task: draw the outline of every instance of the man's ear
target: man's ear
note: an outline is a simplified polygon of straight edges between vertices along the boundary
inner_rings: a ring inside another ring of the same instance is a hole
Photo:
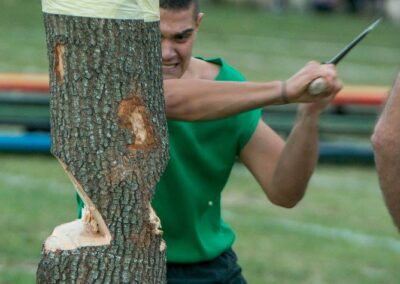
[[[196,26],[197,30],[199,28],[204,16],[204,13],[198,13],[196,21]]]

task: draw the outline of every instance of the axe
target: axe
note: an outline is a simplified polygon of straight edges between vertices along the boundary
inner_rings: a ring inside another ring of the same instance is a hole
[[[382,18],[380,18],[374,22],[355,38],[343,49],[331,59],[327,62],[323,62],[323,64],[332,64],[337,65],[355,46],[371,31],[379,24]],[[325,79],[321,78],[318,78],[313,81],[309,84],[308,90],[309,94],[314,95],[318,95],[322,93],[326,90],[327,86],[327,83]]]

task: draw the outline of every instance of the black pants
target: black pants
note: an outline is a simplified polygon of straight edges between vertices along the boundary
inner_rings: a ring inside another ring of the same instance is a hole
[[[228,250],[216,258],[210,261],[191,264],[171,263],[167,263],[167,283],[170,284],[247,284],[246,280],[243,278],[240,267],[237,263],[237,259],[236,255],[232,249]]]

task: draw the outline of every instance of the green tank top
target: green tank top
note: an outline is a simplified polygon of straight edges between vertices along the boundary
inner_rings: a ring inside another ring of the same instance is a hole
[[[168,262],[186,263],[203,261],[212,259],[231,247],[235,238],[233,231],[223,220],[221,216],[221,194],[237,157],[252,135],[257,125],[261,115],[261,110],[254,110],[223,119],[201,122],[168,121],[170,160],[165,172],[157,186],[155,195],[152,204],[161,221],[163,236],[167,244],[167,258]],[[216,79],[222,81],[245,81],[244,77],[220,58],[207,60],[222,67]]]

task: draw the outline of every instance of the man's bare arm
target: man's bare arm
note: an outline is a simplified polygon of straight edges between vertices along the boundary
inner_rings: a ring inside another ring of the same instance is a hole
[[[270,200],[277,205],[290,208],[294,206],[303,198],[310,178],[314,170],[318,157],[318,126],[319,118],[321,113],[343,86],[336,76],[335,68],[331,67],[326,75],[327,82],[330,86],[330,92],[327,97],[311,103],[306,103],[299,105],[297,119],[289,136],[286,143],[269,127],[264,122],[260,121],[255,132],[250,140],[241,152],[240,157],[242,161],[255,177]]]
[[[286,143],[273,131],[261,121],[260,122],[253,136],[240,155],[242,161],[255,177],[272,203],[280,206],[289,208],[293,207],[303,198],[310,178],[317,163],[318,157],[318,123],[320,114],[323,109],[340,89],[340,84],[338,84],[335,91],[333,91],[331,96],[322,102],[309,104],[304,104],[299,107],[297,119]]]
[[[164,81],[164,92],[166,103],[166,114],[169,119],[173,119],[189,121],[208,120],[223,118],[245,111],[283,102],[280,98],[281,86],[281,82],[277,81],[268,83],[242,82],[213,81],[209,80],[192,79],[173,79]]]
[[[282,104],[286,103],[282,95],[285,94],[289,102],[308,102],[321,100],[324,96],[328,95],[331,90],[328,89],[326,93],[321,95],[315,96],[310,95],[307,90],[308,85],[315,79],[319,77],[327,78],[331,74],[334,67],[327,65],[321,65],[315,62],[311,62],[288,80],[284,86],[281,81],[276,81],[265,83],[243,82],[228,82],[194,79],[172,79],[164,81],[164,92],[166,103],[166,114],[169,119],[173,119],[189,121],[218,119],[230,116],[235,114],[253,109],[275,104]]]
[[[380,184],[385,200],[387,206],[395,224],[400,231],[400,73],[399,73],[385,106],[384,110],[377,123],[372,138],[372,144],[374,149],[376,165],[379,177]]]

